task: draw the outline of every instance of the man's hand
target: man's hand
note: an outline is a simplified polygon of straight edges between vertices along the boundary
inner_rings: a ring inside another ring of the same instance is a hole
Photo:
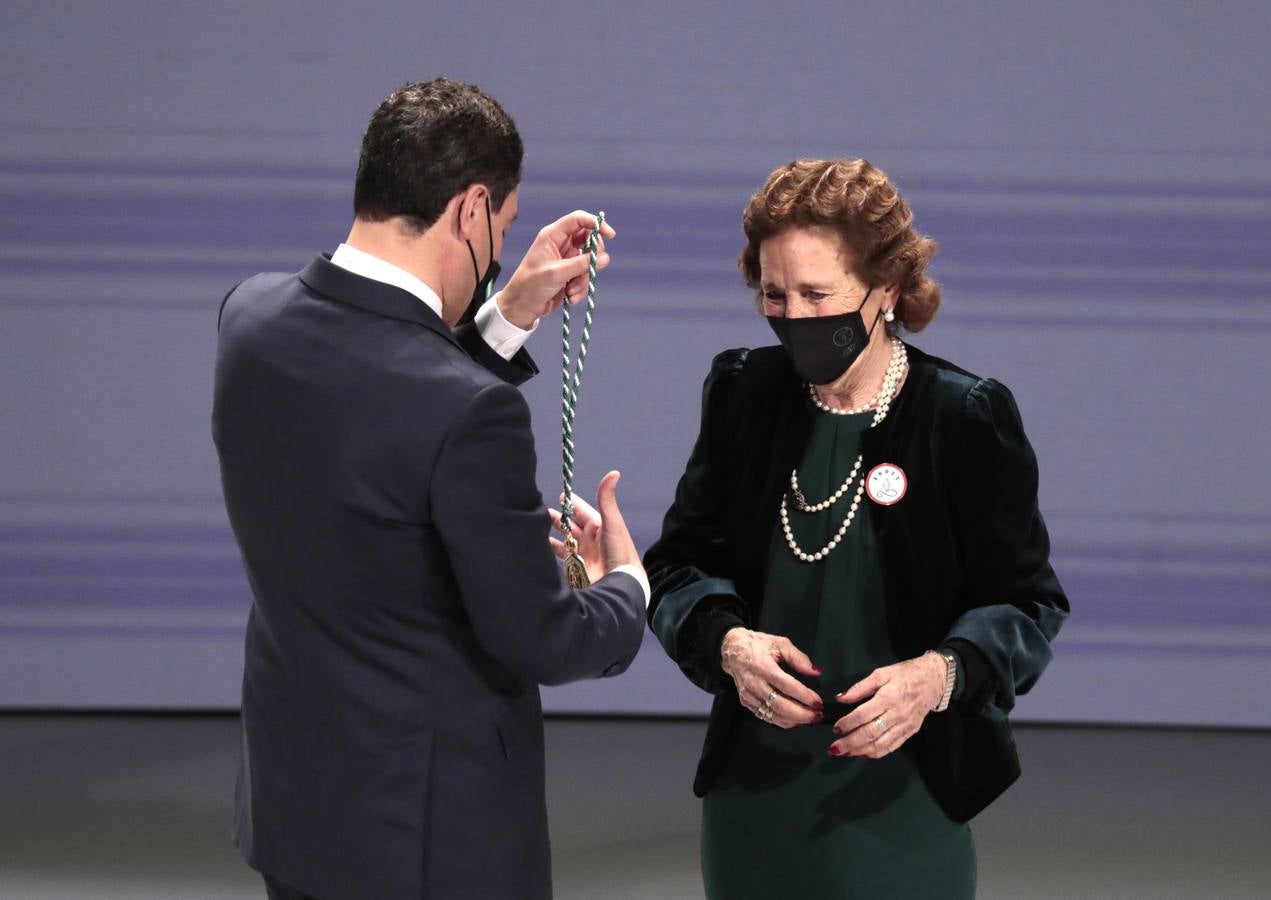
[[[585,297],[589,256],[579,252],[594,228],[596,215],[580,210],[568,214],[541,229],[507,284],[497,295],[498,308],[508,322],[525,330],[531,330],[538,318],[552,313],[567,296],[574,304]],[[610,261],[604,246],[604,238],[612,239],[617,234],[607,221],[602,226],[596,269],[604,269]]]
[[[641,565],[640,557],[626,527],[616,500],[616,487],[621,473],[611,471],[602,478],[597,491],[597,503],[598,511],[577,495],[573,495],[574,520],[572,529],[579,545],[578,553],[584,562],[589,578],[593,583],[620,565]],[[555,538],[549,538],[553,550],[558,559],[566,559],[565,543]],[[559,510],[549,509],[553,524],[558,531],[562,531]]]

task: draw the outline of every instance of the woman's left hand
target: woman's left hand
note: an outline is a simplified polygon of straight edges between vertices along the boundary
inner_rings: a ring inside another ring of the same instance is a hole
[[[903,745],[921,726],[926,716],[940,701],[945,685],[945,663],[937,653],[928,653],[919,657],[876,669],[870,675],[836,697],[840,703],[861,705],[835,723],[834,732],[842,737],[831,744],[827,752],[832,756],[857,756],[877,759],[887,755]]]

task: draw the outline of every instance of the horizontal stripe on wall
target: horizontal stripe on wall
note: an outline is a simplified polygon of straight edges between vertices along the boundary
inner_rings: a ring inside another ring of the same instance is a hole
[[[990,185],[979,179],[923,179],[907,186],[920,226],[943,244],[934,270],[952,288],[973,287],[975,292],[1018,294],[1096,290],[1120,298],[1187,297],[1209,285],[1232,293],[1214,298],[1224,304],[1255,304],[1271,296],[1271,257],[1263,251],[1271,232],[1271,207],[1264,202],[1267,187],[1167,183],[1120,188],[1073,181]],[[343,236],[350,215],[348,174],[298,167],[284,171],[169,164],[158,171],[68,167],[11,160],[0,164],[0,260],[4,276],[126,273],[158,277],[223,275],[226,286],[260,269],[293,270]],[[515,255],[533,233],[530,223],[548,220],[572,205],[570,193],[607,198],[611,217],[623,227],[614,251],[627,256],[606,278],[655,286],[670,282],[727,290],[738,279],[733,264],[740,245],[739,211],[754,184],[738,181],[702,186],[685,198],[671,173],[625,183],[617,178],[580,186],[559,174],[538,187],[527,177],[522,200],[522,228],[514,229],[509,249]]]
[[[47,513],[28,525],[7,516],[0,528],[0,627],[10,634],[58,631],[92,633],[152,631],[157,634],[212,631],[241,632],[250,598],[238,551],[227,526],[206,521],[162,522],[93,521],[76,515],[75,506],[63,497],[58,521]],[[1185,646],[1210,646],[1232,632],[1271,650],[1271,608],[1265,587],[1271,583],[1271,519],[1245,516],[1208,516],[1182,533],[1160,534],[1158,524],[1137,516],[1100,515],[1094,518],[1062,513],[1051,517],[1055,565],[1073,602],[1075,633],[1064,641]],[[624,510],[639,544],[646,546],[656,534],[662,509],[634,502]],[[206,520],[216,517],[218,508],[207,509]]]

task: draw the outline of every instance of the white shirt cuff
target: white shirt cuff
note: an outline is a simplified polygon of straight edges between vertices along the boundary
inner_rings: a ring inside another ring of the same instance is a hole
[[[508,321],[503,315],[498,306],[498,293],[478,309],[474,320],[476,327],[488,345],[505,360],[509,360],[516,355],[530,336],[538,326],[538,321],[528,330],[522,329]]]
[[[651,600],[651,590],[647,575],[642,566],[633,565],[620,565],[611,570],[611,572],[623,572],[635,578],[639,583],[643,591],[645,600],[645,606],[647,610]]]

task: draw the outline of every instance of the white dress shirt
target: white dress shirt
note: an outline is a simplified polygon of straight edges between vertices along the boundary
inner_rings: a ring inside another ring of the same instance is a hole
[[[331,257],[332,263],[357,275],[403,289],[416,297],[441,318],[442,303],[435,291],[417,277],[395,265],[342,242]],[[522,329],[509,322],[499,310],[496,295],[490,301],[482,305],[475,316],[475,325],[488,345],[507,361],[519,351],[538,325],[537,319],[529,330]]]
[[[441,318],[442,303],[435,291],[417,277],[395,265],[342,242],[330,258],[333,264],[362,277],[401,288],[416,297]],[[538,325],[538,319],[529,330],[522,329],[509,322],[498,308],[497,294],[477,311],[474,323],[487,344],[506,360],[510,360],[519,351]],[[621,565],[611,570],[627,573],[638,581],[643,591],[646,609],[650,603],[651,589],[643,566]]]

